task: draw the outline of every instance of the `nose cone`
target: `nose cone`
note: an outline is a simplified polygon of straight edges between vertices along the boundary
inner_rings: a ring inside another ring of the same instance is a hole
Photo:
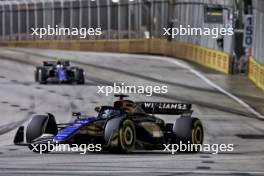
[[[70,138],[77,132],[82,128],[94,122],[96,118],[94,117],[87,117],[80,119],[76,119],[73,123],[69,124],[70,125],[60,131],[59,132],[53,139],[53,141],[64,141],[69,139]]]

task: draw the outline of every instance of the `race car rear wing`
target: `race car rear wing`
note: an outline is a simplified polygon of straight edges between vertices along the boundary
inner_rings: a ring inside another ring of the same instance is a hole
[[[184,103],[180,103],[162,102],[136,102],[136,104],[140,106],[146,113],[153,114],[166,114],[177,115],[185,113],[191,111],[192,105],[190,104]]]
[[[43,66],[53,66],[57,64],[57,61],[44,61],[43,64]],[[65,66],[70,66],[70,62],[68,60],[64,60],[60,62],[62,63],[61,64]]]

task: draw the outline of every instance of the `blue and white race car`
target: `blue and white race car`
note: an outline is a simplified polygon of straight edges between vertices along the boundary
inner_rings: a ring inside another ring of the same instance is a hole
[[[204,131],[202,123],[199,119],[191,116],[192,112],[191,108],[191,104],[181,103],[155,102],[136,102],[129,100],[124,100],[125,95],[115,95],[121,98],[119,100],[115,101],[113,106],[102,106],[94,108],[98,112],[97,116],[82,115],[81,113],[72,113],[76,118],[73,122],[61,124],[57,124],[54,116],[49,113],[45,115],[34,115],[24,131],[24,126],[19,127],[15,136],[14,141],[16,145],[27,145],[31,151],[38,152],[41,150],[37,147],[48,145],[49,143],[60,144],[78,145],[87,144],[97,144],[101,145],[103,149],[112,152],[124,153],[134,149],[134,148],[152,150],[158,150],[163,149],[164,145],[176,144],[181,143],[203,145]],[[165,123],[165,121],[155,116],[155,114],[181,115],[176,120],[175,116],[175,123]],[[41,152],[50,152],[47,147],[45,147],[47,150]],[[198,148],[193,151],[198,153],[199,149]],[[26,142],[24,142],[24,136],[26,136]]]
[[[84,84],[85,82],[84,73],[83,69],[76,67],[70,67],[70,62],[68,61],[63,60],[60,60],[56,61],[45,61],[43,62],[43,66],[37,66],[35,72],[35,81],[41,83],[39,84],[54,83],[71,83]]]

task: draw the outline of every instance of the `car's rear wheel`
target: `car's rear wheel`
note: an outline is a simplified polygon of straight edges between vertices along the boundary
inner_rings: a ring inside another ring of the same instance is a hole
[[[75,75],[76,74],[75,76],[77,84],[84,84],[85,82],[84,73],[83,69],[76,69]]]
[[[194,118],[192,122],[192,144],[203,144],[204,136],[204,132],[203,127],[201,122],[198,118]]]
[[[179,145],[185,144],[189,145],[193,145],[192,146],[190,151],[178,151],[181,152],[199,152],[203,143],[204,137],[204,131],[203,126],[201,122],[198,118],[184,117],[179,117],[181,118],[177,119],[176,124],[173,130],[174,132],[174,141]]]

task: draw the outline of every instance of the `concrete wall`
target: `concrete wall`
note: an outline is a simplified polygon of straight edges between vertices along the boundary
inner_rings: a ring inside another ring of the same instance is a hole
[[[140,39],[128,40],[122,39],[124,40],[96,40],[92,41],[70,40],[60,41],[62,40],[52,41],[8,41],[0,42],[0,46],[17,47],[43,48],[54,49],[71,50],[92,51],[109,52],[132,53],[139,53],[156,54],[165,55],[185,59],[215,70],[225,73],[229,73],[229,64],[230,62],[228,54],[215,50],[202,47],[198,45],[190,44],[175,42],[170,42],[166,40],[160,39]]]
[[[254,34],[253,45],[253,56],[257,62],[258,62],[263,65],[264,65],[264,49],[263,51],[264,45],[264,1],[262,0],[253,0],[253,12],[255,20]]]
[[[235,1],[231,0],[175,0],[174,8],[172,17],[174,20],[174,27],[179,27],[179,25],[185,26],[190,25],[191,27],[202,28],[221,28],[225,27],[232,26],[232,22],[229,15],[233,13],[233,7]],[[220,49],[217,45],[216,39],[211,36],[177,36],[174,40],[176,41],[197,44],[207,48]],[[213,5],[221,5],[224,7],[223,14],[223,24],[209,23],[204,23],[204,12],[205,14],[204,8],[206,4]],[[223,51],[227,53],[232,54],[232,36],[223,36],[224,40],[224,46]]]

